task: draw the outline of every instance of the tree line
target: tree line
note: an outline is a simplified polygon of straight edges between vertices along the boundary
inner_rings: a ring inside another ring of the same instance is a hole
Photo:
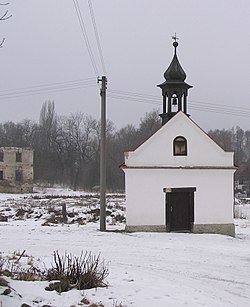
[[[30,147],[34,149],[34,178],[35,182],[46,182],[52,184],[63,184],[71,187],[75,190],[79,188],[89,190],[99,186],[100,152],[100,122],[90,116],[80,112],[71,114],[67,116],[58,116],[56,113],[54,102],[48,101],[43,104],[40,113],[39,123],[27,119],[17,123],[10,121],[4,123],[0,123],[0,147]],[[109,191],[124,191],[124,177],[123,172],[119,167],[124,161],[123,155],[124,151],[133,150],[160,127],[161,123],[157,111],[154,111],[145,115],[142,119],[138,128],[132,125],[128,125],[121,129],[117,130],[111,121],[107,121],[107,187]]]
[[[71,114],[67,116],[58,116],[56,113],[54,102],[48,101],[43,104],[41,109],[39,122],[35,122],[27,119],[17,123],[10,121],[4,123],[0,123],[0,147],[30,147],[34,149],[34,178],[35,182],[46,182],[52,184],[61,184],[69,186],[74,189],[81,189],[90,190],[99,186],[100,152],[100,122],[90,116],[80,112]],[[116,129],[114,125],[111,121],[107,121],[107,187],[109,191],[124,191],[124,176],[123,171],[118,167],[124,162],[124,152],[133,150],[160,128],[161,124],[161,120],[156,109],[151,112],[146,114],[141,119],[138,127],[130,124],[120,129]],[[237,126],[236,128],[219,130],[211,130],[207,133],[214,140],[225,150],[235,152],[235,163],[239,165],[243,163],[250,165],[250,131],[244,131]]]
[[[207,133],[212,139],[226,151],[234,151],[234,162],[238,169],[235,174],[235,179],[240,181],[238,183],[250,182],[250,130],[245,131],[238,126],[228,129],[220,129],[211,130]]]
[[[224,129],[218,130],[220,129],[210,130],[207,134],[219,145],[226,151],[233,151],[234,153],[234,164],[235,162],[236,166],[240,166],[243,163],[250,163],[250,130],[245,131],[238,126],[236,128],[234,127],[230,129]]]

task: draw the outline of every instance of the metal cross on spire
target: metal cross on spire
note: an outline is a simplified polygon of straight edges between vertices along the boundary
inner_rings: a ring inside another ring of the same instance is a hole
[[[174,36],[172,36],[172,38],[175,42],[179,39],[176,35],[176,31]]]

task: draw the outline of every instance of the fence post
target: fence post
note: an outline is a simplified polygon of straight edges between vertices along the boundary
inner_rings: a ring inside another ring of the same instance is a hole
[[[67,223],[67,216],[66,205],[64,202],[62,205],[62,209],[63,223]]]

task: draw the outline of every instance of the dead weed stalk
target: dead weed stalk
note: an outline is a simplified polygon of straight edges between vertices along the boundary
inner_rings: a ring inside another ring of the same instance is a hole
[[[58,280],[63,284],[64,292],[74,287],[80,290],[107,286],[104,280],[108,275],[108,268],[104,261],[100,259],[100,253],[96,256],[89,252],[82,253],[79,257],[66,253],[64,255],[60,255],[58,251],[53,252],[53,261],[52,268],[47,270],[47,274],[46,279],[50,281],[54,280]]]

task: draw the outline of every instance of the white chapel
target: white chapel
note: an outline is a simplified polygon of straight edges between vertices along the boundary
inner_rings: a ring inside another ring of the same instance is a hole
[[[162,119],[162,127],[154,134],[135,150],[125,153],[125,160],[122,168],[125,173],[126,205],[127,216],[126,231],[154,231],[206,233],[215,233],[235,236],[235,227],[233,221],[233,178],[236,168],[233,161],[233,152],[226,152],[220,147],[189,117],[187,100],[188,90],[193,87],[185,82],[186,75],[178,60],[177,53],[178,44],[176,40],[173,44],[174,48],[174,55],[172,61],[164,74],[165,81],[157,87],[162,89],[163,105],[163,112],[159,115]]]

